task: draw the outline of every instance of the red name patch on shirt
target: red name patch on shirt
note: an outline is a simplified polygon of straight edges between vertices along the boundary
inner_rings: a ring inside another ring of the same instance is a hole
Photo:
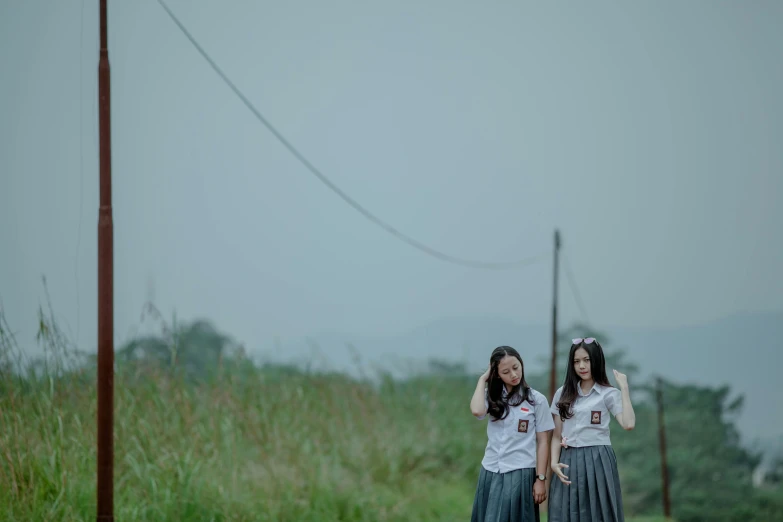
[[[522,406],[521,411],[525,412],[529,412],[529,409],[524,407],[523,408]]]

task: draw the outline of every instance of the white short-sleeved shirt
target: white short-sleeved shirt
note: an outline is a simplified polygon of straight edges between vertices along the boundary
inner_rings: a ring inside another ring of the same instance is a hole
[[[583,393],[581,386],[577,386],[578,395],[572,407],[574,415],[569,419],[563,420],[562,435],[566,437],[566,446],[579,447],[602,445],[611,445],[610,436],[610,428],[611,416],[616,416],[622,412],[622,394],[617,388],[600,385],[596,383],[587,394]],[[557,405],[561,397],[563,386],[555,392],[550,410],[553,415],[560,415]]]
[[[529,395],[531,401],[523,401],[517,406],[509,406],[508,416],[502,420],[493,421],[493,417],[487,413],[479,419],[488,418],[487,434],[488,440],[482,462],[482,466],[489,471],[497,473],[504,473],[520,469],[536,467],[536,433],[553,430],[555,425],[553,419],[549,412],[549,405],[545,396],[535,390],[531,389]],[[504,387],[503,396],[508,395]],[[485,396],[485,406],[489,405]]]

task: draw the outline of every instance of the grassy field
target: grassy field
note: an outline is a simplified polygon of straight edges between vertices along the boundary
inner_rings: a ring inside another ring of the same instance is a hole
[[[470,416],[467,403],[475,383],[448,377],[426,378],[399,383],[385,378],[362,382],[343,376],[253,370],[219,375],[208,383],[195,385],[162,370],[119,367],[115,379],[115,519],[119,521],[222,521],[331,522],[387,521],[446,522],[469,520],[475,484],[486,439],[485,425]],[[8,371],[20,354],[0,314],[0,521],[81,521],[96,520],[96,391],[94,370],[64,371],[60,365],[70,358],[56,325],[42,316],[42,343],[50,356],[50,365],[41,365],[21,377]],[[632,522],[659,522],[654,519],[628,519]]]
[[[387,380],[377,388],[338,376],[303,376],[284,378],[260,374],[248,379],[223,378],[208,385],[191,386],[159,372],[139,378],[119,374],[115,383],[116,405],[115,511],[117,520],[162,521],[452,521],[469,520],[473,489],[485,439],[484,424],[474,420],[466,409],[470,387],[443,379],[414,382],[404,386]],[[30,387],[6,377],[0,400],[0,516],[5,520],[34,521],[74,521],[95,520],[95,437],[96,397],[93,374],[73,375],[62,381],[42,379]]]
[[[462,401],[454,400],[454,389],[421,385],[402,390],[388,383],[381,392],[341,377],[303,376],[289,380],[262,376],[241,383],[229,378],[195,388],[159,373],[140,380],[118,376],[116,383],[116,418],[115,501],[118,520],[259,520],[299,521],[460,520],[470,511],[471,485],[482,443],[481,427],[470,418]],[[0,403],[0,508],[6,520],[88,520],[95,515],[95,436],[96,394],[90,378],[73,376],[60,382],[43,379],[28,390],[7,382]]]

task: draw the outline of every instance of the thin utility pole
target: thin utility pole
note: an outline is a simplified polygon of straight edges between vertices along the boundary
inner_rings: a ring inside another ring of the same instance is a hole
[[[559,257],[559,251],[561,246],[561,242],[559,230],[555,230],[554,237],[554,254],[553,277],[553,305],[552,309],[551,356],[550,391],[550,400],[554,397],[556,386],[557,343],[557,313],[558,291]]]
[[[113,412],[114,347],[113,342],[113,232],[111,172],[110,66],[108,54],[107,17],[107,0],[99,0],[100,48],[98,71],[100,202],[98,228],[98,323],[97,418],[97,522],[113,522]]]
[[[667,520],[671,520],[671,510],[669,488],[669,481],[665,430],[664,419],[663,392],[663,386],[661,378],[656,378],[656,397],[658,417],[659,438],[659,442],[661,462],[661,467],[663,494],[663,505],[664,515]]]
[[[560,231],[556,229],[554,233],[554,253],[553,276],[553,303],[552,312],[551,351],[550,390],[550,401],[554,396],[556,388],[557,341],[557,309],[558,287],[559,257],[559,251],[561,246]],[[553,474],[549,466],[547,466],[546,477],[547,475],[546,484],[547,491],[549,491],[550,484],[553,479]],[[548,506],[549,498],[539,507],[546,512]],[[551,431],[548,437],[548,443],[551,444]]]

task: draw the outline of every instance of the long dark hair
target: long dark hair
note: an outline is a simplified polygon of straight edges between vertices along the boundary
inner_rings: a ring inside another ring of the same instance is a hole
[[[509,346],[501,346],[493,350],[490,359],[490,373],[488,379],[488,413],[493,417],[493,421],[505,419],[508,415],[511,406],[517,406],[526,400],[530,400],[530,388],[525,379],[524,368],[524,364],[520,355],[515,349]],[[505,384],[500,377],[498,371],[498,366],[502,359],[507,356],[515,357],[520,362],[521,374],[520,383],[513,387],[509,393],[504,398],[503,393]]]
[[[576,344],[572,344],[570,349],[564,385],[559,402],[556,404],[559,410],[560,416],[563,421],[573,416],[572,407],[578,396],[578,392],[577,388],[582,380],[576,372],[574,366],[575,352],[580,348],[584,348],[587,352],[590,359],[590,363],[591,375],[595,383],[604,386],[611,387],[606,374],[605,361],[603,350],[599,342],[596,340],[589,344],[585,344],[584,340]]]

